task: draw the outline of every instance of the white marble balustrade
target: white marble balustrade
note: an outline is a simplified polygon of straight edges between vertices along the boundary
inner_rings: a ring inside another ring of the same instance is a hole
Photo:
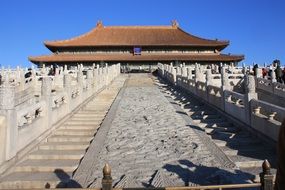
[[[285,117],[285,108],[271,103],[259,100],[256,89],[262,89],[276,95],[277,94],[281,97],[285,96],[285,85],[267,80],[255,77],[251,75],[244,75],[239,72],[236,74],[227,72],[227,66],[222,68],[222,74],[212,74],[211,70],[202,71],[200,66],[196,63],[194,78],[191,73],[189,78],[189,71],[186,76],[182,76],[180,71],[184,69],[179,68],[177,73],[175,68],[171,65],[158,64],[158,72],[160,76],[175,85],[191,93],[200,99],[212,105],[237,119],[241,122],[266,136],[272,140],[277,141],[279,128],[282,121]],[[234,88],[243,88],[244,94],[233,91]],[[241,69],[232,69],[232,71],[241,71]]]
[[[6,80],[2,81],[0,88],[0,133],[3,138],[0,145],[0,170],[4,170],[6,165],[18,158],[20,154],[28,149],[31,143],[39,141],[42,135],[49,133],[56,127],[59,122],[70,116],[74,110],[79,108],[87,101],[97,93],[111,83],[120,73],[120,64],[116,64],[109,66],[107,65],[102,68],[97,67],[89,68],[83,70],[82,66],[74,70],[60,69],[60,73],[57,71],[55,76],[48,76],[47,68],[32,71],[33,75],[28,78],[23,78],[23,69],[18,68],[14,71],[1,71],[2,76],[6,77]]]

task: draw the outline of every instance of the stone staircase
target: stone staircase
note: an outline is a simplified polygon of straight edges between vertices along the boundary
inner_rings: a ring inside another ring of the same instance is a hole
[[[52,133],[45,141],[40,143],[36,149],[32,151],[20,162],[7,171],[4,176],[0,178],[0,189],[15,189],[38,188],[47,188],[64,187],[70,180],[74,171],[76,170],[89,145],[105,117],[112,103],[123,84],[122,80],[118,82],[114,81],[109,88],[107,88],[101,92],[94,98],[83,108],[76,113],[66,122]]]
[[[251,133],[247,130],[239,126],[228,120],[222,115],[199,100],[195,97],[178,90],[168,87],[166,91],[167,95],[173,98],[176,103],[180,105],[188,116],[190,116],[193,121],[193,125],[197,126],[205,132],[211,140],[211,141],[217,145],[236,166],[238,168],[242,171],[253,176],[251,180],[259,181],[259,174],[262,169],[261,165],[265,159],[269,160],[272,166],[272,172],[275,173],[276,171],[276,154],[275,147],[266,143],[256,135]]]

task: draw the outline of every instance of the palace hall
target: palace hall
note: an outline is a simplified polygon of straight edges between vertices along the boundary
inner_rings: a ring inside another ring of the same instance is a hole
[[[134,67],[149,66],[155,66],[159,63],[174,64],[179,64],[184,63],[188,65],[197,63],[202,64],[218,64],[222,63],[227,64],[232,63],[236,64],[240,61],[244,59],[244,55],[225,54],[221,52],[229,45],[229,41],[216,39],[214,40],[206,39],[190,34],[179,27],[177,21],[172,21],[172,24],[168,26],[104,26],[102,21],[98,21],[95,28],[84,34],[70,39],[44,42],[45,46],[52,52],[50,55],[34,56],[29,57],[30,61],[39,66],[43,64],[48,65],[56,64],[59,65],[75,66],[79,64],[86,66],[106,63],[110,64],[121,63],[121,66],[130,66]]]

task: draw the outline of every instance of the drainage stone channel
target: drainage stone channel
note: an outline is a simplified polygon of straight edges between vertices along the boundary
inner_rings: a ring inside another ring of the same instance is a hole
[[[190,186],[216,184],[243,183],[250,183],[250,179],[254,177],[251,173],[240,171],[236,165],[212,140],[201,128],[192,125],[194,121],[185,119],[185,117],[189,117],[185,112],[175,108],[175,102],[168,99],[166,93],[162,93],[163,85],[150,75],[146,74],[131,74],[124,88],[124,93],[117,107],[109,126],[110,128],[106,136],[102,147],[98,150],[89,150],[99,152],[98,156],[90,163],[83,167],[93,169],[89,176],[84,182],[83,187],[101,187],[102,173],[102,168],[105,163],[109,163],[112,169],[113,183],[114,187],[153,187],[176,186]],[[94,139],[93,143],[97,144]]]

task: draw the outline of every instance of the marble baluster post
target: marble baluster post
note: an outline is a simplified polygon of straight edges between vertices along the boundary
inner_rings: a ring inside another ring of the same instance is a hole
[[[225,109],[225,103],[226,99],[225,94],[225,90],[229,90],[230,87],[229,86],[228,74],[226,70],[226,68],[224,65],[221,69],[221,85],[222,83],[221,87],[222,99],[222,104],[221,106],[224,111]]]
[[[4,120],[3,126],[1,126],[1,132],[5,131],[5,134],[2,134],[4,139],[2,140],[6,143],[1,145],[0,146],[0,152],[3,152],[4,154],[2,157],[3,161],[8,160],[9,160],[15,156],[18,150],[18,144],[17,146],[18,138],[18,130],[17,111],[15,108],[15,87],[9,85],[9,83],[5,83],[1,86],[0,91],[0,115],[2,115]]]
[[[210,87],[208,86],[211,86],[212,82],[212,73],[211,69],[207,69],[206,72],[206,86],[207,100],[209,103],[210,90],[209,89]]]
[[[87,70],[87,77],[86,75],[87,83],[87,89],[91,89],[93,85],[93,74],[92,70]]]
[[[72,98],[72,88],[71,83],[72,85],[72,80],[71,76],[68,72],[67,70],[64,71],[63,80],[63,86],[66,93],[65,102],[67,105],[68,112],[69,114],[72,110],[71,104]]]
[[[245,75],[245,97],[244,95],[245,103],[244,101],[245,112],[246,116],[245,114],[246,121],[245,122],[249,125],[251,125],[251,103],[250,103],[252,99],[256,99],[257,101],[258,97],[256,91],[256,81],[254,76],[250,75]]]

